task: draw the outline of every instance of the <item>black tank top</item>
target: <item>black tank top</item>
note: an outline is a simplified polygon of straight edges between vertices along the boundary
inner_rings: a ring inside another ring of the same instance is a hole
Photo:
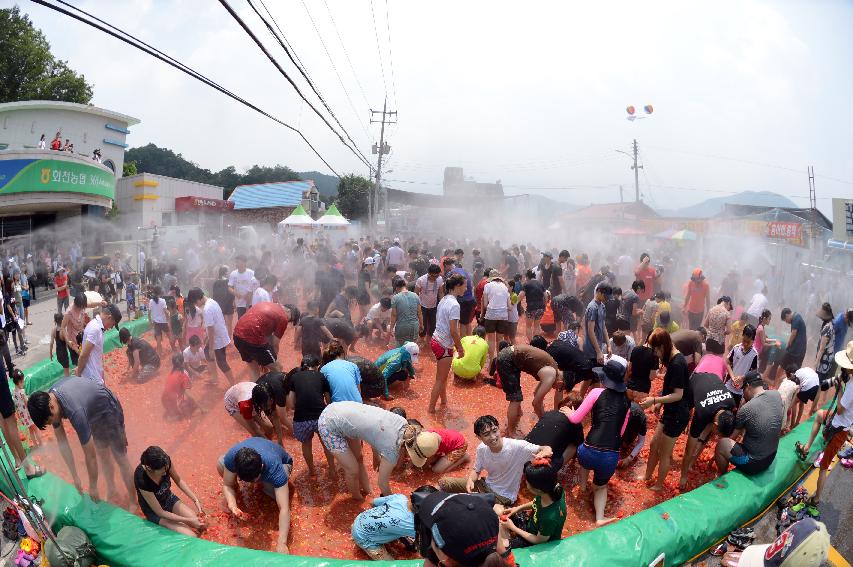
[[[625,393],[620,393],[610,389],[606,388],[599,396],[592,408],[592,426],[586,438],[586,444],[591,447],[604,450],[619,451],[621,443],[621,430],[630,407],[630,403]]]

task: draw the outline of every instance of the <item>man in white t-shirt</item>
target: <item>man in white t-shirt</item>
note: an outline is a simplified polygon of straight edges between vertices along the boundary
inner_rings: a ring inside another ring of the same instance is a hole
[[[769,303],[768,299],[765,294],[767,290],[766,287],[760,291],[753,295],[749,306],[746,311],[749,318],[749,323],[756,327],[758,326],[758,323],[762,313],[767,307]]]
[[[247,268],[247,262],[246,257],[242,255],[238,255],[235,259],[237,268],[230,273],[228,281],[228,286],[235,295],[235,305],[238,316],[238,319],[243,316],[250,305],[252,301],[252,297],[255,287],[254,271]]]
[[[144,251],[140,250],[138,254],[138,265],[137,267],[140,278],[140,283],[146,283],[145,274],[145,266],[146,256]]]
[[[415,292],[419,297],[424,329],[424,338],[426,343],[430,343],[436,326],[437,307],[439,300],[444,296],[444,280],[441,276],[441,269],[438,265],[430,264],[427,273],[421,276],[416,280],[415,287]]]
[[[204,350],[208,360],[215,360],[217,364],[209,366],[210,383],[215,383],[217,379],[217,367],[224,373],[230,384],[234,384],[235,380],[226,356],[226,348],[231,342],[222,310],[218,303],[211,298],[205,297],[204,292],[199,288],[191,288],[188,293],[185,301],[195,305],[197,309],[202,309],[204,323],[207,328],[207,343]]]
[[[255,305],[262,302],[272,302],[272,292],[278,282],[276,276],[270,274],[264,279],[263,284],[255,289],[252,296],[252,300],[251,305]]]
[[[100,308],[100,313],[87,324],[83,332],[83,340],[77,366],[75,370],[75,375],[91,380],[99,384],[104,385],[103,354],[104,332],[118,325],[122,318],[120,310],[114,305],[108,305]]]
[[[464,492],[495,493],[497,502],[505,506],[510,506],[516,501],[525,464],[537,458],[548,458],[553,455],[552,447],[535,445],[524,440],[501,437],[498,420],[490,415],[480,416],[475,422],[473,430],[482,443],[477,447],[475,462],[473,468],[467,477],[445,477],[440,479],[439,484],[442,491],[459,493]],[[481,478],[483,470],[487,473],[486,479]]]
[[[841,372],[840,376],[834,381],[835,388],[843,388],[843,392],[840,396],[835,411],[827,410],[818,411],[813,424],[809,440],[804,447],[797,441],[796,449],[801,458],[806,458],[816,437],[822,426],[826,429],[824,436],[827,440],[821,459],[817,464],[820,468],[814,495],[810,499],[809,505],[814,506],[818,505],[829,467],[836,455],[847,441],[851,427],[853,427],[853,387],[848,383],[853,371],[853,340],[847,344],[846,349],[835,354],[835,361]]]

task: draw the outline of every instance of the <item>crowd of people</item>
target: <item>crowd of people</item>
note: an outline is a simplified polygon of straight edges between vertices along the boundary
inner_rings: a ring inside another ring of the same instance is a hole
[[[294,468],[303,465],[314,475],[313,437],[320,439],[331,479],[342,473],[351,498],[361,502],[372,492],[362,445],[370,446],[380,494],[352,523],[352,539],[371,559],[392,559],[385,545],[401,539],[436,565],[513,565],[512,549],[560,539],[568,511],[559,472],[571,460],[578,462],[580,491],[589,493],[597,525],[607,525],[607,486],[617,469],[632,466],[648,443],[646,468],[636,481],[662,491],[678,437],[688,435],[678,487],[687,489],[689,471],[704,447],[716,440],[714,459],[720,475],[733,467],[751,476],[767,469],[776,457],[779,439],[805,417],[817,413],[811,441],[796,450],[805,460],[822,426],[828,443],[820,462],[821,478],[810,505],[819,501],[827,467],[848,437],[853,420],[853,390],[845,387],[853,368],[853,342],[845,342],[853,312],[824,303],[810,316],[820,319],[819,336],[810,340],[804,315],[784,306],[778,313],[791,332],[769,331],[772,313],[765,283],[757,277],[747,295],[728,274],[713,291],[702,268],[695,268],[687,282],[669,282],[648,253],[591,261],[589,256],[527,245],[459,247],[443,239],[435,242],[360,239],[340,245],[288,240],[244,254],[222,242],[192,243],[179,251],[165,247],[130,258],[117,255],[87,277],[105,299],[89,321],[84,282],[57,269],[58,312],[52,346],[67,375],[48,391],[32,393],[19,417],[40,430],[51,424],[76,488],[83,489],[61,421],[70,420],[84,451],[89,496],[99,500],[99,468],[104,473],[108,498],[115,494],[113,466],[148,520],[191,536],[205,528],[203,506],[163,449],[148,446],[135,470],[129,459],[122,404],[104,381],[103,334],[124,319],[119,304],[125,300],[128,317],[147,312],[155,344],[122,328],[120,334],[134,379],[142,383],[161,375],[162,356],[171,356],[161,401],[168,416],[182,420],[200,409],[189,390],[196,380],[228,384],[222,399],[227,413],[247,432],[244,440],[224,450],[218,464],[225,507],[238,519],[246,516],[237,499],[238,483],[256,483],[279,505],[278,552],[288,552],[291,495],[287,484]],[[394,399],[391,386],[415,377],[422,356],[433,356],[437,364],[429,398],[421,401],[425,413],[437,414],[455,406],[453,382],[479,380],[489,385],[482,395],[506,399],[506,416],[482,415],[472,425],[480,444],[471,452],[461,431],[427,428],[400,407],[382,408]],[[393,494],[389,481],[404,461],[435,474],[435,486],[423,486],[407,494]],[[17,425],[12,395],[0,397],[5,429]],[[290,348],[301,354],[301,366],[284,369],[278,353]],[[537,421],[528,432],[521,425],[526,392]],[[283,447],[284,434],[301,442],[302,464]],[[359,356],[360,341],[385,350],[375,361]],[[9,442],[30,477],[44,472]],[[235,348],[246,368],[232,369],[226,354]],[[524,373],[537,384],[532,392],[522,390]],[[172,482],[186,495],[186,503],[173,494]],[[655,431],[647,432],[650,415],[657,415]],[[288,327],[295,327],[291,345],[284,342]],[[533,500],[519,504],[521,487]],[[830,398],[836,402],[831,410],[818,410]],[[233,256],[234,270],[220,264]]]

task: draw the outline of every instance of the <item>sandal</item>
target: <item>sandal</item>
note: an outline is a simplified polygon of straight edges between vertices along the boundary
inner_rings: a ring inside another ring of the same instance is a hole
[[[795,444],[795,451],[798,457],[801,461],[805,461],[808,457],[808,453],[805,449],[801,442],[797,441]]]
[[[35,465],[33,473],[26,473],[25,476],[29,480],[43,476],[47,471],[38,465]]]

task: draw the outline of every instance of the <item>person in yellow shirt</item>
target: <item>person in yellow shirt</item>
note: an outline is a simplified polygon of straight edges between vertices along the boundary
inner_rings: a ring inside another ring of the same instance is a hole
[[[452,363],[452,371],[457,378],[468,380],[472,380],[480,374],[485,365],[488,354],[488,344],[485,338],[486,332],[484,326],[477,326],[474,331],[473,335],[464,337],[460,340],[464,349],[464,353],[463,357],[454,356]]]

